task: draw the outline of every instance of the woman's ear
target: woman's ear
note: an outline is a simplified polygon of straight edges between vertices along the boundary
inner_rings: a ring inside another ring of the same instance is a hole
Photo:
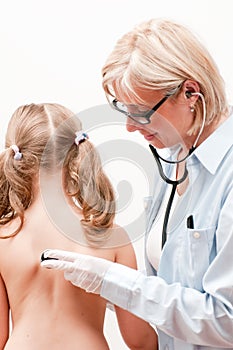
[[[196,81],[190,80],[186,80],[183,84],[182,88],[184,95],[186,99],[191,99],[192,102],[195,102],[198,98],[198,94],[195,94],[200,92],[200,88],[198,83]]]

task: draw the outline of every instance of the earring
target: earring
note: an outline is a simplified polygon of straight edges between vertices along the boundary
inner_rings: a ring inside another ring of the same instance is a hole
[[[194,113],[193,112],[195,111],[194,106],[195,105],[190,105],[190,112]]]

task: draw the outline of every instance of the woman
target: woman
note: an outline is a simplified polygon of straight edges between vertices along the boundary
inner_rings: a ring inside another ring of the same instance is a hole
[[[41,268],[38,258],[46,247],[57,247],[114,261],[136,268],[136,262],[134,252],[130,243],[126,244],[126,232],[113,224],[115,209],[114,195],[112,187],[101,166],[99,156],[85,133],[82,132],[80,120],[70,111],[61,105],[45,103],[26,105],[18,108],[11,118],[6,135],[6,148],[0,155],[0,303],[1,307],[0,320],[0,349],[10,350],[63,349],[110,349],[103,334],[103,326],[106,307],[106,301],[99,296],[84,292],[65,281],[61,272],[54,273]],[[153,328],[145,322],[116,306],[116,312],[121,332],[126,343],[130,349],[144,349],[153,350],[157,348],[157,337]],[[65,200],[72,216],[63,232],[58,228],[57,223],[61,198]],[[12,317],[12,330],[9,336],[9,310]],[[58,211],[51,215],[50,207],[56,207]],[[62,187],[62,197],[58,194]],[[73,229],[73,237],[68,236]]]
[[[156,326],[158,330],[160,349],[233,349],[233,192],[233,140],[232,136],[233,122],[232,109],[228,106],[223,80],[212,58],[205,48],[186,27],[168,20],[154,19],[137,26],[119,40],[103,68],[103,86],[109,101],[115,109],[125,114],[127,121],[126,127],[129,132],[139,131],[149,143],[160,172],[155,174],[155,187],[147,207],[146,254],[147,276],[123,266],[94,258],[65,252],[55,251],[46,252],[49,257],[61,259],[61,261],[52,261],[46,266],[64,270],[66,279],[78,286],[98,294]],[[87,281],[92,278],[98,279],[98,286],[92,287]],[[82,267],[82,260],[89,264],[89,268]],[[161,151],[169,152],[169,158],[165,158]]]

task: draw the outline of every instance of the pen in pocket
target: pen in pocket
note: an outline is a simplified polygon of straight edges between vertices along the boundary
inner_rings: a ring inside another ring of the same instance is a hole
[[[192,229],[194,229],[194,222],[193,215],[190,215],[187,219],[187,228]]]

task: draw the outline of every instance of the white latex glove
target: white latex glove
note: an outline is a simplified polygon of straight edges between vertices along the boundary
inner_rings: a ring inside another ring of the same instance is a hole
[[[65,279],[69,281],[74,285],[92,293],[99,294],[101,289],[103,279],[105,274],[110,267],[113,262],[104,259],[82,254],[74,253],[69,251],[48,249],[43,252],[41,258],[41,266],[52,269],[63,270]]]

